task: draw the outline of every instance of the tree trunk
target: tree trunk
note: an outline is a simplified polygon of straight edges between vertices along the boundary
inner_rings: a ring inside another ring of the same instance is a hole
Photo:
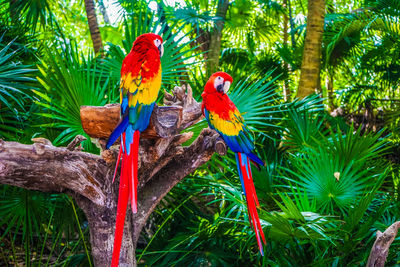
[[[302,62],[300,79],[297,97],[302,98],[320,90],[320,75],[321,47],[324,28],[325,6],[325,0],[309,0],[308,5],[307,25],[305,43]]]
[[[114,146],[107,150],[103,150],[107,139],[98,139],[98,143],[102,148],[101,156],[77,151],[75,147],[83,138],[79,135],[67,148],[55,147],[47,140],[43,138],[33,138],[34,145],[26,145],[13,142],[5,142],[0,139],[0,183],[47,192],[64,192],[74,197],[80,207],[85,213],[89,224],[92,255],[95,266],[110,266],[113,245],[119,182],[112,183],[112,178],[119,146]],[[215,131],[205,128],[191,145],[183,147],[182,144],[191,138],[193,133],[179,133],[201,119],[201,104],[193,99],[190,87],[175,87],[174,97],[166,92],[164,103],[173,106],[155,107],[151,117],[151,124],[141,137],[139,151],[138,213],[127,212],[120,258],[120,265],[125,267],[136,266],[135,249],[141,231],[150,215],[160,201],[179,181],[209,160],[215,151],[222,154],[226,153],[226,145],[218,139],[219,135]],[[107,118],[118,118],[119,108],[114,105],[110,105],[103,107],[82,107],[81,112],[83,127],[92,137],[110,135],[113,126],[106,126],[107,123],[115,126],[119,120],[111,120]],[[105,128],[97,134],[98,124]]]
[[[115,218],[117,199],[110,201],[108,206],[101,206],[95,205],[87,199],[79,196],[74,196],[79,206],[84,212],[88,221],[90,233],[91,254],[94,261],[94,266],[109,266],[111,261],[111,257],[113,249],[115,222]],[[136,266],[135,247],[133,240],[133,226],[131,212],[127,211],[127,216],[124,227],[123,238],[120,254],[119,266],[129,267],[132,266]],[[108,182],[104,184],[107,188],[109,194],[108,198],[113,198],[117,195],[118,189],[117,187],[118,183],[112,184]],[[106,175],[106,181],[111,181],[113,177],[112,172],[108,172]],[[106,187],[102,190],[106,191]]]
[[[100,32],[96,15],[96,12],[94,4],[94,0],[84,0],[85,7],[91,36],[95,53],[95,55],[99,53],[103,47],[102,40]]]
[[[229,5],[229,0],[219,0],[216,15],[219,19],[215,24],[213,29],[211,30],[209,44],[209,49],[207,57],[208,61],[207,62],[207,72],[209,76],[216,71],[219,65],[219,61],[221,52],[221,44],[222,32],[224,25],[224,23]]]
[[[283,15],[283,43],[284,47],[287,47],[288,45],[288,28],[289,18],[287,14],[285,12]],[[283,96],[285,101],[290,101],[290,94],[291,94],[289,86],[289,80],[287,79],[285,79],[283,83]],[[289,67],[287,62],[285,60],[283,63],[283,67],[286,72],[289,73]],[[289,0],[283,0],[283,6],[286,10],[287,8],[287,1]]]

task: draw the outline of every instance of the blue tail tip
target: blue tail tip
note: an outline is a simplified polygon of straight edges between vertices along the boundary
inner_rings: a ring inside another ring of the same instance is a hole
[[[106,149],[109,149],[112,145],[112,143],[110,143],[110,140],[108,140],[106,145]]]

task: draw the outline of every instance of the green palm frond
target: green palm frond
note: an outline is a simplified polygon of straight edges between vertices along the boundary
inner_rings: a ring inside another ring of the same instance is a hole
[[[370,174],[368,169],[362,169],[359,164],[355,164],[353,161],[346,165],[342,163],[341,159],[321,148],[315,151],[309,150],[305,159],[294,162],[295,168],[295,172],[289,171],[298,179],[298,183],[301,189],[306,192],[309,197],[316,199],[319,210],[326,212],[333,213],[338,210],[344,212],[356,201],[361,197],[364,191],[368,190],[375,181],[377,176],[374,174]]]
[[[400,16],[400,5],[399,1],[393,0],[366,0],[365,2],[365,6],[372,8],[378,11],[379,12],[387,14],[393,16]]]
[[[329,231],[331,220],[312,211],[300,211],[305,205],[298,207],[298,202],[293,200],[286,194],[278,194],[280,201],[275,200],[277,207],[282,211],[266,211],[264,208],[260,209],[259,214],[265,233],[268,233],[269,237],[278,242],[287,241],[292,239],[329,240]],[[223,206],[222,212],[220,216],[233,223],[237,223],[239,227],[244,227],[247,223],[246,218],[247,214],[241,186],[239,180],[234,186],[228,179],[216,174],[211,176],[203,177],[203,179],[207,179],[209,184],[216,192],[220,197],[212,202],[220,202]],[[254,232],[248,233],[254,238]],[[314,205],[309,202],[308,206]]]
[[[122,62],[127,53],[131,50],[132,44],[139,35],[151,32],[158,34],[163,38],[164,54],[161,59],[162,71],[162,86],[168,89],[167,85],[175,85],[182,80],[186,80],[188,76],[188,69],[196,62],[195,58],[197,54],[193,53],[196,47],[190,48],[190,40],[187,34],[180,35],[182,28],[176,27],[176,24],[167,28],[167,25],[161,22],[147,6],[147,4],[141,3],[139,11],[124,19],[124,40],[122,46],[115,44],[111,44],[108,53],[110,57],[105,59],[105,64],[110,70],[112,77],[119,80]]]
[[[7,107],[3,107],[1,108],[0,109],[0,138],[5,138],[9,140],[13,140],[16,139],[16,134],[23,134],[23,123],[15,110],[11,110]]]
[[[254,42],[259,43],[265,43],[272,36],[276,36],[276,28],[279,20],[279,16],[270,16],[275,12],[269,12],[275,5],[267,6],[266,4],[265,9],[258,8],[260,3],[251,1],[240,0],[232,2],[228,10],[225,21],[224,28],[226,35],[225,39],[236,46],[243,47],[244,41],[250,39]],[[279,12],[278,10],[274,10]]]
[[[9,243],[24,247],[25,255],[17,256],[19,258],[24,256],[26,265],[36,266],[55,265],[68,257],[70,253],[73,253],[82,249],[82,240],[76,238],[76,234],[81,226],[77,222],[74,218],[74,213],[70,207],[68,196],[48,194],[40,192],[27,190],[19,188],[7,186],[1,186],[0,191],[0,225],[5,226],[0,236],[0,242],[7,253],[10,248],[4,247],[3,244]],[[83,212],[75,212],[75,215],[84,218]],[[82,227],[88,236],[87,227]],[[18,262],[15,258],[13,262]],[[51,248],[49,251],[49,244]]]
[[[265,74],[263,78],[250,83],[251,77],[245,80],[239,81],[229,95],[231,99],[242,114],[246,123],[256,131],[260,131],[264,130],[268,127],[276,127],[275,123],[279,118],[275,115],[280,113],[281,106],[278,102],[280,97],[278,95],[275,91],[274,79],[270,79],[272,71]]]
[[[211,28],[214,22],[221,19],[221,18],[212,15],[212,13],[210,10],[200,11],[199,8],[188,3],[189,4],[185,7],[174,10],[170,10],[166,12],[166,15],[175,21],[182,23],[190,24],[198,33],[200,29]]]
[[[373,188],[377,180],[380,180],[382,171],[386,169],[386,164],[377,162],[376,159],[384,154],[386,141],[379,139],[382,133],[369,133],[362,135],[360,130],[354,132],[354,128],[350,127],[344,135],[341,131],[331,133],[326,140],[321,133],[319,140],[307,148],[306,153],[302,158],[293,161],[294,169],[287,171],[295,177],[295,180],[302,192],[306,192],[307,196],[312,199],[316,199],[319,210],[334,214],[338,209],[344,213],[356,202],[358,202],[363,194]],[[368,165],[372,160],[376,160],[374,165]]]
[[[27,96],[27,90],[32,88],[27,84],[35,80],[27,75],[35,71],[18,61],[14,61],[13,57],[17,56],[18,50],[10,51],[10,47],[14,42],[10,42],[3,47],[0,51],[0,103],[4,105],[11,109],[13,108],[12,103],[9,101],[13,101],[16,103],[22,108],[23,98]],[[2,40],[0,37],[0,44]]]
[[[284,122],[285,128],[285,137],[283,141],[283,144],[290,149],[299,150],[306,149],[311,146],[315,145],[318,139],[323,136],[322,132],[324,125],[323,126],[324,121],[318,113],[311,114],[306,110],[301,111],[289,110],[288,112],[289,118]]]
[[[386,150],[390,148],[390,147],[386,139],[382,138],[383,131],[375,133],[372,132],[362,133],[362,128],[360,127],[356,130],[352,124],[347,130],[345,134],[339,129],[337,134],[332,134],[329,138],[330,142],[326,142],[329,147],[328,149],[332,151],[335,155],[343,161],[343,164],[350,164],[352,161],[356,163],[358,162],[363,163],[366,161],[371,161],[383,156]]]
[[[9,3],[10,14],[11,14],[14,20],[19,20],[23,19],[24,20],[19,22],[27,25],[31,25],[31,30],[35,31],[37,23],[40,21],[41,26],[44,26],[53,20],[53,14],[51,10],[51,5],[56,4],[50,0],[27,0],[25,1],[4,1],[2,5]]]
[[[30,98],[30,89],[32,89],[31,83],[35,80],[30,76],[35,70],[26,65],[22,64],[16,57],[19,51],[17,50],[12,51],[11,47],[14,43],[13,41],[6,44],[2,44],[3,37],[0,37],[0,63],[0,137],[5,137],[8,139],[15,139],[15,134],[22,132],[22,128],[21,113],[25,111],[26,106],[25,105]]]
[[[328,26],[327,30],[325,32],[324,36],[325,50],[325,54],[326,62],[331,61],[331,56],[334,51],[336,47],[340,46],[342,43],[347,44],[353,44],[345,48],[348,50],[360,43],[351,42],[352,38],[360,38],[356,36],[368,27],[370,20],[370,15],[365,13],[361,13],[359,14],[347,14],[343,15],[339,18],[336,18],[332,24]],[[343,48],[341,52],[343,53]]]
[[[48,122],[38,125],[42,127],[49,127],[58,129],[62,131],[54,141],[57,144],[64,144],[80,134],[89,138],[85,143],[85,148],[89,149],[91,146],[90,138],[83,131],[80,118],[80,107],[83,105],[103,106],[115,97],[117,89],[111,79],[108,72],[98,66],[98,63],[89,56],[87,57],[80,53],[77,46],[68,42],[64,42],[60,47],[46,49],[46,58],[39,67],[41,75],[38,80],[45,90],[36,90],[35,92],[40,100],[36,102],[44,109],[39,115],[47,119]]]
[[[297,151],[301,150],[305,151],[309,148],[314,146],[317,142],[327,131],[324,127],[324,114],[320,112],[324,109],[321,107],[322,100],[316,95],[310,96],[292,103],[288,106],[286,114],[287,116],[282,123],[283,137],[282,143],[287,149]]]
[[[322,240],[331,241],[329,236],[333,229],[332,220],[328,217],[309,211],[301,211],[293,200],[286,194],[278,194],[281,200],[276,202],[282,212],[277,212],[261,213],[260,218],[265,220],[272,226],[269,230],[269,236],[273,239],[277,240],[281,243],[284,239],[288,241],[294,238],[300,240],[304,239],[315,240]]]

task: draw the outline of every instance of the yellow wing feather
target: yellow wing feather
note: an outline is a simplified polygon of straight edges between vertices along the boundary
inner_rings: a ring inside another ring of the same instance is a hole
[[[121,77],[120,88],[120,95],[121,103],[123,97],[129,92],[130,94],[128,100],[128,104],[130,107],[135,106],[138,104],[150,105],[156,101],[158,96],[159,90],[161,86],[161,66],[158,72],[152,77],[148,79],[142,78],[140,74],[133,78],[130,72],[126,74]]]
[[[228,120],[223,119],[217,114],[213,112],[210,112],[210,121],[214,127],[222,133],[228,136],[235,136],[239,135],[240,131],[242,131],[244,126],[240,118],[242,118],[239,111],[235,110],[236,111],[230,111],[229,114],[230,119]]]

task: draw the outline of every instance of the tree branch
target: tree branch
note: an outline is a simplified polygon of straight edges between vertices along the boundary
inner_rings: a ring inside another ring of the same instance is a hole
[[[108,168],[103,160],[98,156],[88,153],[72,151],[65,148],[54,147],[51,142],[43,138],[33,139],[34,145],[27,145],[14,142],[5,142],[0,139],[0,183],[47,192],[61,192],[72,191],[84,196],[97,205],[104,205],[106,198],[102,190],[104,172]]]
[[[366,267],[384,267],[385,263],[389,250],[390,246],[396,237],[398,230],[400,227],[400,221],[394,223],[383,232],[383,233],[378,230],[376,234],[377,237],[371,249],[371,250]]]

